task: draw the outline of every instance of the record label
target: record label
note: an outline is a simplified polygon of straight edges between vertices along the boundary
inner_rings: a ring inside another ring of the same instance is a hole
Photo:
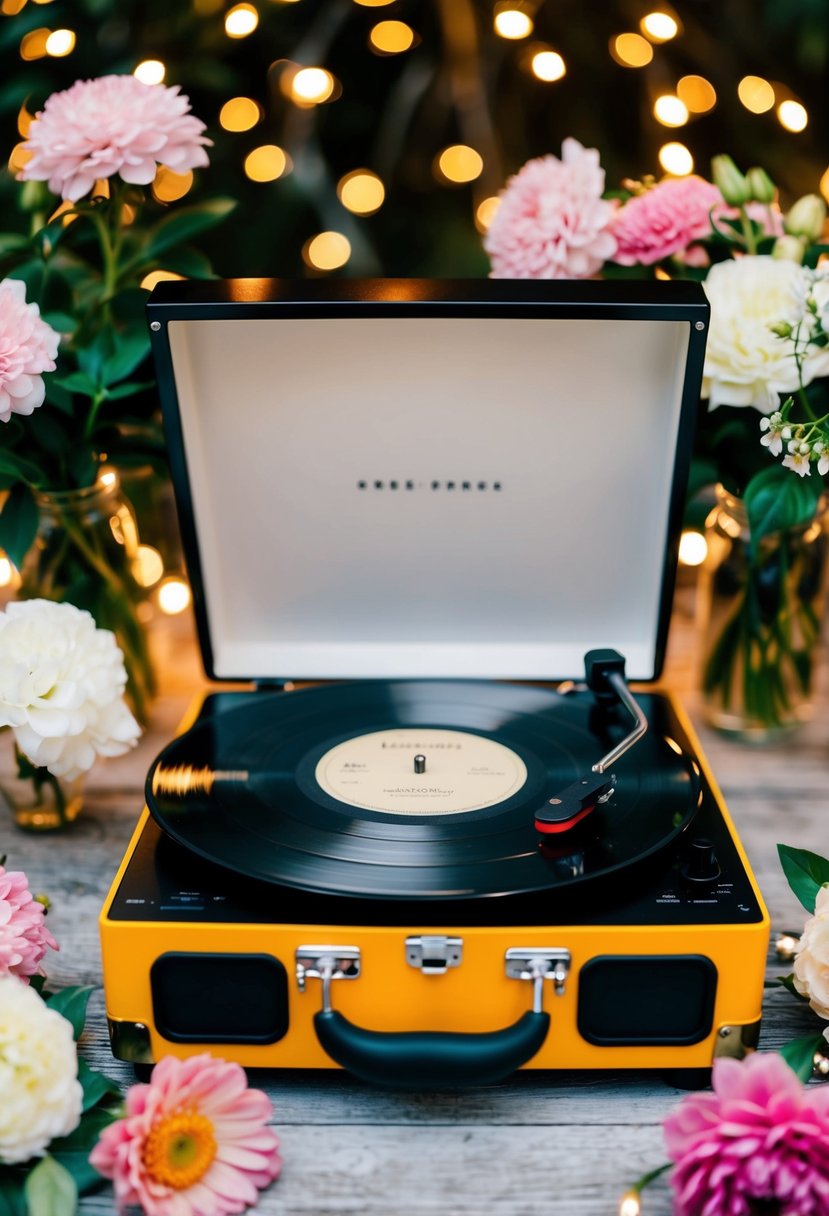
[[[476,811],[495,805],[517,793],[527,781],[527,769],[521,757],[508,747],[492,739],[463,731],[426,728],[402,728],[365,733],[337,745],[324,754],[315,768],[316,781],[327,794],[349,805],[392,815],[438,816]]]

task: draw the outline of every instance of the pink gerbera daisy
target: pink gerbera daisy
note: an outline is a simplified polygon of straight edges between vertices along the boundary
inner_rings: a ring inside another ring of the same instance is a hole
[[[189,99],[179,92],[178,86],[148,85],[130,75],[113,75],[77,82],[68,89],[51,95],[32,123],[25,146],[32,156],[18,176],[22,180],[47,181],[51,191],[75,202],[91,190],[96,180],[119,174],[125,182],[142,185],[153,182],[159,163],[178,173],[209,164],[204,148],[212,142],[204,137],[205,125],[191,113]]]
[[[146,1216],[218,1216],[240,1212],[257,1201],[258,1191],[276,1179],[281,1167],[277,1136],[265,1126],[273,1110],[267,1096],[259,1090],[249,1089],[241,1066],[203,1054],[183,1061],[167,1056],[153,1070],[149,1084],[134,1085],[127,1094],[126,1116],[105,1128],[89,1159],[95,1170],[113,1181],[118,1211],[139,1204]]]
[[[829,1087],[804,1087],[779,1054],[767,1053],[750,1055],[743,1063],[724,1058],[714,1063],[713,1092],[688,1095],[664,1122],[668,1155],[675,1164],[671,1177],[677,1216],[750,1216],[760,1210],[780,1216],[828,1216],[829,1204]]]
[[[41,318],[37,304],[26,302],[26,287],[22,281],[7,279],[0,283],[0,421],[8,422],[13,414],[29,415],[42,404],[45,396],[45,387],[41,373],[54,371],[60,336]]]
[[[48,947],[57,951],[58,945],[44,923],[45,909],[43,904],[35,900],[29,888],[26,874],[19,871],[7,871],[0,864],[0,976],[13,975],[28,983],[31,976],[44,974],[41,963]]]
[[[506,185],[500,196],[500,203],[483,242],[492,262],[492,278],[567,279],[588,277],[597,273],[605,261],[615,253],[617,242],[609,230],[615,205],[602,199],[605,181],[597,150],[584,148],[576,139],[568,138],[563,141],[561,159],[551,155],[529,161]]]
[[[651,265],[673,255],[682,254],[696,241],[712,235],[711,211],[719,205],[724,206],[722,196],[716,186],[697,176],[664,179],[642,193],[631,198],[616,213],[612,230],[619,245],[614,260],[621,265],[630,266],[638,264]]]

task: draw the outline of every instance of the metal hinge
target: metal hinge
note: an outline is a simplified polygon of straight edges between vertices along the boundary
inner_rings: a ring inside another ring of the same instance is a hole
[[[408,964],[428,975],[442,975],[449,969],[461,966],[463,943],[461,938],[442,935],[409,936],[405,941],[405,955]]]
[[[543,984],[546,979],[552,982],[557,996],[564,995],[566,981],[570,971],[571,955],[568,950],[560,948],[509,948],[505,954],[506,977],[532,981],[534,985],[534,996],[533,1007],[536,1012],[542,1011],[543,993]]]

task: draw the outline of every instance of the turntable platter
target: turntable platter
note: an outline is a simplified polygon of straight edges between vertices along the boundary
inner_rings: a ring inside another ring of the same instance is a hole
[[[617,763],[614,798],[596,810],[586,825],[544,847],[534,826],[534,812],[543,801],[590,770],[591,764],[628,728],[612,711],[599,710],[589,695],[562,696],[552,689],[476,681],[365,681],[261,695],[244,705],[206,717],[162,751],[148,775],[147,798],[151,812],[166,834],[201,857],[252,878],[319,893],[390,899],[457,899],[565,888],[614,874],[669,847],[689,824],[698,806],[699,783],[695,765],[673,741],[653,731]]]

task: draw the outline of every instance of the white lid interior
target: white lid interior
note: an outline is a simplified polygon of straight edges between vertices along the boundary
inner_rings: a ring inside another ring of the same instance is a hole
[[[558,679],[581,675],[585,650],[605,645],[623,652],[631,679],[653,677],[675,453],[690,328],[687,320],[389,316],[379,317],[171,320],[168,327],[196,528],[214,674],[222,678],[456,677]]]

